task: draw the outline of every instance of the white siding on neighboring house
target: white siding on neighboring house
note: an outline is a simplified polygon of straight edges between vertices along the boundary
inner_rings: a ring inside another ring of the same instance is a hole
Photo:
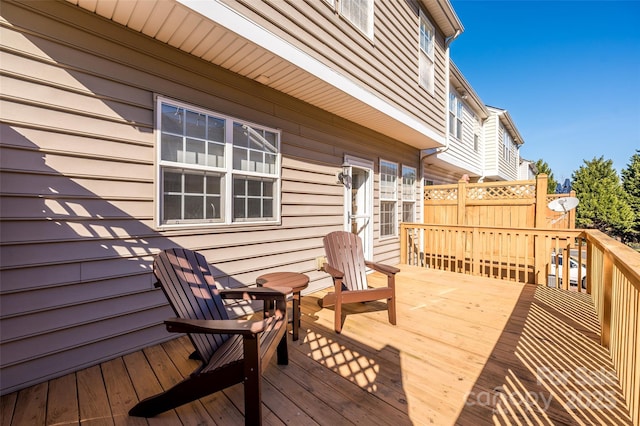
[[[460,113],[460,118],[455,114],[449,113],[449,120],[460,120],[458,124],[449,125],[450,132],[448,136],[448,148],[444,151],[437,157],[450,165],[463,169],[466,173],[475,175],[482,176],[484,159],[483,158],[484,138],[482,128],[482,124],[479,118],[468,105],[464,100],[461,95],[452,89],[454,104],[460,105],[453,108]],[[460,128],[459,132],[457,129],[458,125]]]
[[[520,165],[518,168],[518,180],[530,180],[536,178],[537,170],[535,163],[532,161],[521,158],[520,161]]]
[[[307,273],[311,279],[308,293],[332,284],[327,275],[316,270],[316,257],[323,255],[321,237],[343,227],[343,188],[335,179],[347,153],[378,164],[379,156],[401,165],[419,168],[419,150],[288,96],[63,2],[2,3],[3,24],[0,28],[3,100],[0,110],[0,203],[2,243],[0,247],[0,301],[2,394],[171,338],[161,322],[172,314],[161,292],[152,287],[151,257],[161,249],[178,246],[201,251],[213,265],[213,274],[222,286],[253,285],[258,274],[285,270]],[[280,221],[275,223],[234,224],[164,229],[156,227],[156,208],[159,198],[154,114],[157,95],[281,132]],[[374,239],[374,260],[394,264],[399,262],[399,242],[395,237],[382,241]],[[374,208],[379,209],[379,177],[376,165]],[[377,228],[380,219],[376,212],[374,223]]]
[[[423,166],[425,180],[444,184],[456,182],[466,174],[471,182],[482,181],[485,177],[485,156],[486,152],[485,133],[486,120],[489,115],[489,111],[480,98],[453,61],[449,61],[448,73],[449,77],[449,83],[447,103],[447,144],[445,148],[423,151],[425,158]]]
[[[498,162],[499,176],[505,180],[517,180],[518,176],[519,158],[519,151],[517,146],[514,142],[514,139],[507,129],[501,125],[499,131],[500,140],[499,147],[500,153],[498,157]]]
[[[498,118],[494,113],[485,121],[484,128],[484,144],[485,148],[484,153],[484,162],[485,174],[488,176],[496,176],[498,172],[499,139],[499,122]]]
[[[489,118],[486,120],[484,128],[485,136],[485,173],[487,180],[491,181],[498,180],[518,180],[519,154],[519,147],[523,142],[521,137],[510,116],[506,110],[492,107],[487,107],[490,113]]]
[[[520,163],[518,171],[518,180],[530,180],[535,179],[536,175],[536,169],[535,164],[531,161],[523,159],[520,159]]]

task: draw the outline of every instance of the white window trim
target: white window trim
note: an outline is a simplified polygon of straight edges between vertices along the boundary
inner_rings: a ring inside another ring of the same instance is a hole
[[[368,11],[367,9],[368,20],[366,28],[362,28],[348,16],[343,13],[343,5],[353,0],[333,0],[338,3],[334,6],[342,18],[348,22],[352,26],[371,40],[375,39],[374,38],[374,26],[375,4],[375,0],[364,0],[367,1]],[[330,0],[328,1],[333,5],[335,3]]]
[[[202,107],[156,94],[154,106],[155,119],[154,126],[156,148],[155,183],[154,193],[155,203],[155,225],[157,229],[164,230],[170,229],[199,228],[242,227],[261,225],[281,225],[281,130],[244,120]],[[229,125],[225,126],[225,168],[220,168],[203,166],[194,164],[167,162],[161,158],[161,120],[163,103],[205,114],[229,121]],[[220,221],[210,221],[179,223],[163,223],[162,219],[163,205],[163,190],[162,171],[167,168],[224,173],[228,178],[224,179],[224,212]],[[233,171],[233,126],[234,122],[269,131],[277,134],[278,143],[275,167],[276,173],[272,174],[248,171]],[[273,220],[259,220],[233,221],[233,175],[263,177],[274,180],[273,199]]]
[[[380,224],[379,237],[382,241],[384,239],[397,238],[398,234],[398,207],[399,201],[398,180],[399,164],[396,162],[380,159],[379,163],[380,185],[379,193],[380,205]],[[382,185],[382,169],[383,163],[395,166],[396,173],[395,174],[395,181],[393,195],[391,198],[383,196]],[[392,218],[393,221],[392,226],[393,233],[388,235],[382,235],[382,202],[392,202],[394,206]]]
[[[401,186],[402,210],[401,221],[404,222],[404,207],[405,203],[411,203],[414,221],[416,220],[416,207],[417,203],[416,188],[416,182],[418,182],[417,172],[417,168],[411,166],[405,165],[401,165]],[[411,193],[411,198],[405,198],[405,183],[404,181],[405,169],[413,170],[414,180]]]
[[[511,162],[513,158],[512,153],[513,145],[513,140],[511,136],[508,132],[506,128],[507,127],[503,127],[503,158],[507,163]]]
[[[420,9],[418,24],[418,47],[419,61],[418,79],[419,85],[427,90],[427,92],[433,95],[435,91],[435,26],[430,21],[422,9]],[[422,48],[422,33],[421,29],[423,24],[430,29],[432,36],[426,50]],[[425,82],[422,76],[428,71],[428,82]]]
[[[457,140],[462,141],[463,137],[463,126],[464,104],[463,102],[455,90],[450,89],[449,112],[448,118],[449,120],[449,134]]]

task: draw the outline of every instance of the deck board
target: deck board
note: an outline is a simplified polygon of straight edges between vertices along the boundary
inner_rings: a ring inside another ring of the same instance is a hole
[[[79,414],[76,375],[67,375],[56,379],[49,381],[48,392],[48,399],[47,404],[50,408],[47,412],[46,423],[51,425],[58,424],[70,425],[79,424]]]
[[[403,266],[396,280],[398,295],[396,327],[389,324],[383,302],[349,305],[345,310],[342,334],[333,332],[334,310],[316,305],[325,292],[302,296],[303,315],[299,341],[289,341],[289,366],[278,366],[274,356],[263,376],[263,420],[266,425],[301,424],[308,425],[363,424],[389,425],[456,424],[631,424],[608,352],[599,345],[598,321],[588,295],[513,282]],[[74,424],[183,425],[192,424],[243,425],[243,387],[238,385],[150,419],[129,418],[125,412],[139,400],[166,389],[189,374],[199,363],[188,358],[193,349],[187,337],[180,337],[69,375],[1,397],[2,426]],[[371,285],[385,285],[383,276],[371,275]]]
[[[109,402],[105,385],[103,379],[100,364],[77,372],[77,380],[79,407],[80,423],[98,426],[104,425],[106,426],[114,424],[113,417],[111,413]]]

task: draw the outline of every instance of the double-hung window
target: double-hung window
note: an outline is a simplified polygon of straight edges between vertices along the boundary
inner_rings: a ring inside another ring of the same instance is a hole
[[[482,131],[482,125],[480,121],[478,116],[474,113],[472,113],[473,115],[473,120],[474,126],[473,130],[474,134],[473,141],[473,148],[474,152],[478,153],[480,148],[479,149],[480,139],[480,134]]]
[[[380,164],[380,238],[397,236],[397,214],[398,192],[397,184],[398,164],[381,159]]]
[[[415,222],[416,188],[416,168],[403,165],[402,168],[402,222],[412,223]]]
[[[373,39],[374,24],[374,0],[339,0],[339,6],[340,14],[371,39]]]
[[[506,128],[503,128],[503,158],[506,162],[510,162],[512,159],[511,154],[513,142],[511,135],[508,132]]]
[[[419,84],[425,88],[429,93],[434,94],[435,64],[434,53],[435,29],[422,10],[420,10],[419,23]]]
[[[157,103],[158,170],[159,186],[158,221],[160,226],[275,222],[279,221],[279,153],[280,135],[279,131],[240,120],[158,96]]]
[[[460,140],[462,139],[462,122],[463,104],[459,97],[452,91],[450,91],[449,100],[449,133],[457,139]]]

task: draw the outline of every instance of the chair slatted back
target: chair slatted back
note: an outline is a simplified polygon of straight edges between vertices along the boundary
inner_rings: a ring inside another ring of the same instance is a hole
[[[351,232],[343,231],[336,231],[328,234],[323,238],[323,242],[328,264],[344,273],[343,284],[347,290],[364,290],[368,288],[366,274],[366,269],[363,248],[361,238]]]
[[[227,311],[217,290],[207,262],[203,255],[186,249],[178,248],[171,248],[163,251],[156,256],[153,265],[153,271],[177,317],[185,319],[202,319],[206,320],[219,319],[229,319]],[[229,335],[190,334],[189,336],[196,350],[203,361],[208,361],[219,346],[228,339]]]

